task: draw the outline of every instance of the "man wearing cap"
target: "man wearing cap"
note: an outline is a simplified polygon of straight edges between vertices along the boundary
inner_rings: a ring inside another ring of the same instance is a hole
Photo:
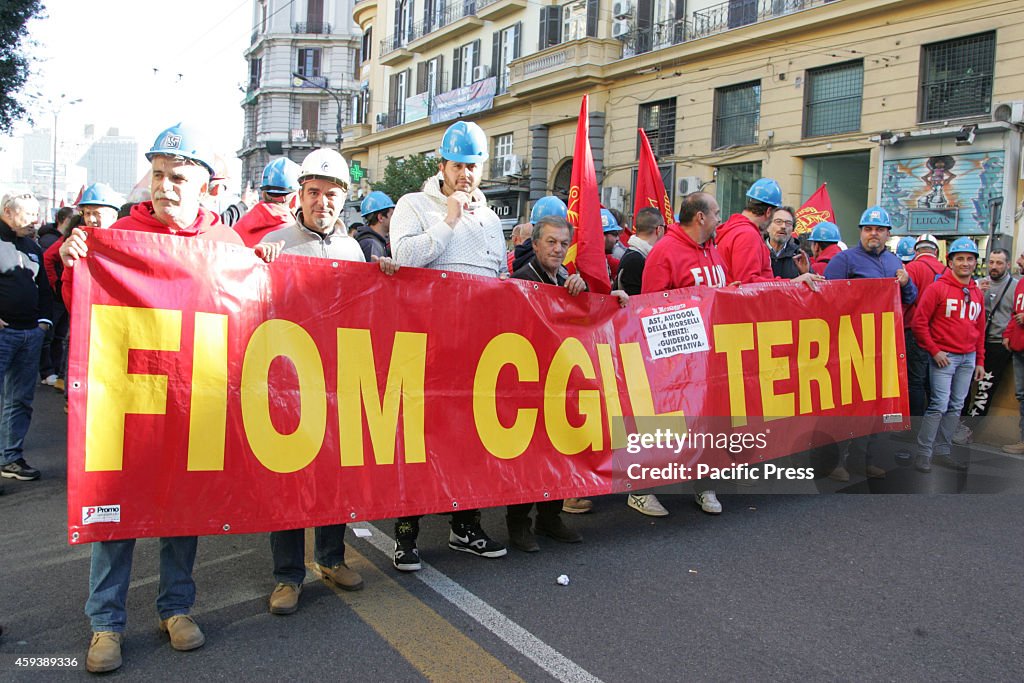
[[[909,408],[911,417],[922,417],[928,404],[927,382],[930,357],[918,344],[910,324],[916,311],[916,301],[904,310],[905,338],[907,357]],[[943,274],[945,267],[938,259],[938,241],[933,235],[926,233],[917,237],[914,246],[914,258],[904,267],[918,291],[918,300],[923,296],[929,286]]]
[[[379,191],[373,191],[367,195],[361,203],[360,210],[366,224],[357,231],[355,237],[360,246],[367,261],[370,261],[373,256],[379,257],[391,256],[391,251],[388,242],[391,219],[395,204],[388,195]]]
[[[920,345],[931,357],[929,368],[931,395],[918,436],[915,468],[922,473],[930,473],[933,457],[942,466],[959,471],[967,469],[967,464],[952,458],[951,441],[972,380],[978,381],[984,376],[986,318],[984,296],[972,277],[977,264],[978,248],[971,239],[962,236],[949,245],[947,256],[948,268],[920,299],[912,323],[914,334]]]
[[[812,258],[811,265],[812,271],[822,276],[828,264],[836,254],[841,253],[842,249],[839,245],[840,239],[840,232],[838,226],[831,222],[823,221],[814,226],[808,239],[811,249]]]
[[[297,177],[299,209],[292,223],[264,236],[257,252],[272,251],[265,258],[272,261],[278,252],[334,260],[364,262],[364,255],[356,240],[351,237],[340,220],[351,179],[348,164],[339,152],[324,148],[312,151],[303,161]],[[276,585],[269,599],[269,609],[272,614],[285,615],[296,612],[306,573],[305,558],[305,529],[271,532],[270,539]],[[347,525],[343,523],[314,528],[314,559],[323,578],[347,592],[363,589],[363,578],[345,563],[344,537]],[[379,261],[384,273],[393,274],[397,268],[391,258],[374,256],[371,260]]]
[[[391,219],[391,246],[396,261],[403,266],[426,268],[490,277],[508,277],[504,235],[500,219],[489,207],[479,187],[488,153],[488,140],[482,129],[473,122],[457,121],[446,130],[439,149],[438,174],[425,181],[421,192],[407,194],[399,199]],[[479,510],[458,510],[452,514],[449,548],[488,558],[503,557],[507,551],[503,545],[491,539],[481,527]],[[401,571],[415,571],[421,568],[416,540],[419,532],[419,517],[404,517],[395,522],[396,547],[393,560],[394,566]]]
[[[146,155],[151,164],[151,200],[134,205],[129,215],[113,224],[112,228],[174,236],[181,238],[226,242],[241,245],[242,241],[236,232],[222,225],[217,214],[203,207],[201,201],[207,191],[213,171],[211,149],[196,128],[180,123],[162,132]],[[113,671],[122,665],[121,644],[126,624],[126,601],[130,584],[135,538],[93,543],[88,599],[84,609],[91,622],[93,634],[85,666],[91,672]],[[205,636],[189,614],[195,599],[195,583],[192,575],[197,546],[197,537],[160,538],[159,590],[157,604],[161,631],[168,633],[172,647],[179,651],[193,650],[204,645]],[[66,270],[64,276],[66,299],[70,303],[75,263],[88,256],[87,233],[75,227],[59,250]]]
[[[41,474],[22,458],[24,443],[30,424],[42,344],[46,331],[51,327],[52,295],[42,261],[42,251],[34,239],[40,204],[31,193],[6,195],[0,202],[0,475],[5,478],[27,481],[38,479]]]
[[[260,193],[261,201],[234,223],[233,228],[240,236],[246,246],[253,247],[260,242],[265,235],[291,223],[293,219],[290,205],[295,193],[298,189],[299,166],[289,158],[281,157],[270,162],[263,171]]]
[[[613,254],[615,247],[619,242],[619,238],[622,232],[622,228],[615,217],[609,209],[602,208],[601,213],[602,227],[604,235],[604,245],[610,284],[616,282],[618,276],[619,260]]]

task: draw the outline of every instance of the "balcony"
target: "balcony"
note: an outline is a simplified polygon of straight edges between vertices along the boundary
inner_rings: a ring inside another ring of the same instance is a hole
[[[334,134],[324,131],[298,128],[289,130],[289,141],[292,145],[297,147],[308,146],[317,146],[329,143],[333,140]]]
[[[299,34],[328,35],[332,33],[332,24],[321,21],[316,22],[298,22],[293,25],[293,34]]]
[[[396,33],[385,37],[380,43],[379,57],[379,61],[382,65],[389,66],[394,66],[412,58],[413,53],[406,47],[409,41],[408,36],[401,33]]]
[[[479,19],[484,20],[493,21],[504,17],[527,7],[528,0],[476,0],[476,15]]]
[[[294,87],[320,89],[329,89],[329,82],[327,77],[321,76],[310,76],[302,75],[302,78],[293,77],[292,84]]]
[[[482,27],[485,22],[475,14],[479,0],[464,0],[452,4],[420,22],[413,25],[409,43],[412,50],[421,51]]]
[[[704,9],[693,11],[691,39],[701,38],[796,12],[831,3],[838,0],[734,0],[730,2],[723,2]]]
[[[603,72],[604,66],[622,58],[623,43],[619,40],[591,38],[585,38],[554,46],[515,61],[510,64],[511,78],[509,92],[517,97],[538,93],[552,94],[608,82]]]
[[[687,20],[682,19],[659,23],[652,26],[648,25],[636,26],[640,22],[630,21],[630,29],[624,38],[620,38],[623,42],[623,58],[626,58],[679,44],[691,39],[692,30]]]

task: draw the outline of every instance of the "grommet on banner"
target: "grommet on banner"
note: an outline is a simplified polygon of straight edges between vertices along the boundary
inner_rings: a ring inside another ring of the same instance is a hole
[[[550,498],[550,493],[545,491],[543,495],[544,498],[546,499]]]
[[[228,532],[230,529],[230,525],[228,524],[224,524],[222,528],[224,530],[222,531]]]
[[[350,519],[354,519],[353,520],[357,518],[357,513],[353,511],[353,512],[350,513]]]
[[[337,262],[332,262],[332,267],[336,269],[337,268],[339,267],[339,263]]]
[[[663,298],[668,298],[669,294],[668,292],[664,292],[663,294]]]
[[[536,290],[539,289],[539,284],[535,284],[537,283],[533,284],[533,288]]]
[[[448,275],[446,272],[442,272],[440,275],[440,276],[442,279],[446,279]]]
[[[76,381],[72,382],[72,387],[73,389],[77,389],[81,387],[81,383],[79,381]]]
[[[79,538],[79,532],[73,532],[71,537],[73,542],[78,540]]]
[[[625,485],[627,489],[631,489],[632,488],[632,484],[628,482],[627,481],[626,485]]]
[[[458,502],[456,501],[452,501],[452,508],[454,509],[458,508]]]

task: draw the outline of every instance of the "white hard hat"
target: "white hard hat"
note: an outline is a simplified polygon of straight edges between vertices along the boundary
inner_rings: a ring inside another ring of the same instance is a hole
[[[334,183],[342,187],[346,192],[351,182],[351,178],[348,164],[342,155],[334,149],[322,148],[313,151],[305,157],[300,167],[298,181],[301,186],[306,180],[317,178]]]
[[[938,241],[931,233],[924,233],[918,237],[915,243],[915,251],[923,245],[927,246],[929,244],[937,251],[939,247]]]

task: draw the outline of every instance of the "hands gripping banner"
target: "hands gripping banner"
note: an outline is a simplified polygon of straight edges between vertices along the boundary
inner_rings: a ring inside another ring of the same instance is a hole
[[[900,427],[906,423],[906,378],[898,288],[892,280],[830,281],[816,291],[782,282],[715,290],[698,288],[633,297],[624,309],[612,297],[587,294],[571,297],[563,288],[409,268],[387,277],[373,265],[285,256],[268,266],[239,246],[108,229],[90,233],[90,255],[76,265],[69,378],[69,537],[73,543],[134,537],[256,532],[625,491],[627,463],[749,464],[783,456],[834,440]],[[678,434],[717,434],[719,438],[694,440],[670,455],[636,448],[643,420],[671,418]]]

